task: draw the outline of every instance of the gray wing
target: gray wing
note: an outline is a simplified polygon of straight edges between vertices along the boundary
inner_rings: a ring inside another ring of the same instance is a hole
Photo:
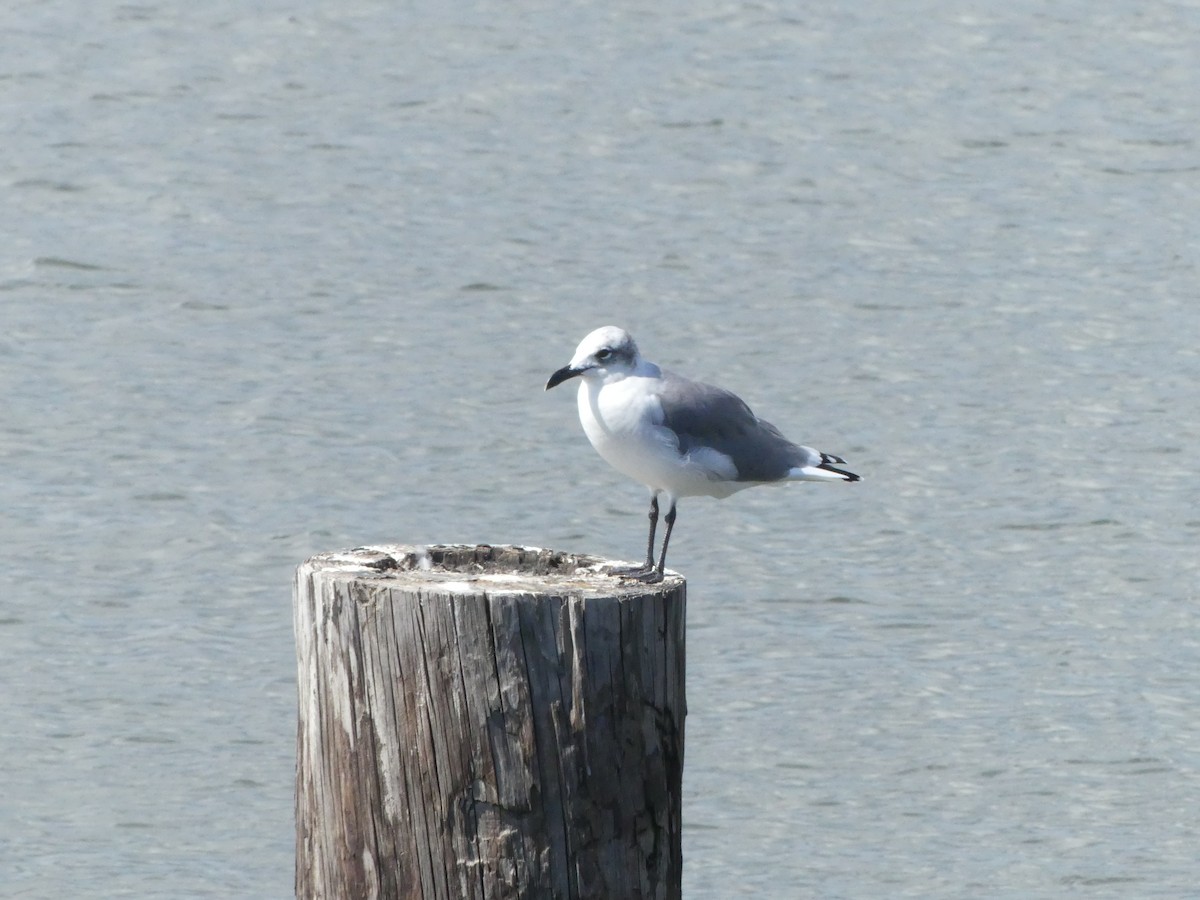
[[[663,371],[663,383],[659,396],[664,414],[664,424],[678,434],[680,452],[685,454],[696,448],[710,448],[728,456],[737,468],[737,481],[774,481],[785,477],[793,467],[820,464],[821,455],[788,441],[775,426],[757,417],[740,397],[726,390]]]

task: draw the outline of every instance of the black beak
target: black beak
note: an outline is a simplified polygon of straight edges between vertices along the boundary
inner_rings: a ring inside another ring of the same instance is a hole
[[[558,370],[551,375],[545,386],[545,391],[553,388],[565,381],[582,374],[582,370],[574,369],[569,365]]]

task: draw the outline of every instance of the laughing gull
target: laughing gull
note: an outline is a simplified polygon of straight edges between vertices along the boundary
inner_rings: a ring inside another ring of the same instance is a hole
[[[758,418],[741,398],[728,391],[665,371],[642,358],[631,335],[620,327],[606,326],[593,331],[581,341],[570,363],[549,376],[546,391],[577,375],[581,380],[577,396],[579,416],[588,439],[599,454],[614,468],[648,487],[651,495],[649,535],[645,565],[615,572],[650,583],[662,580],[667,549],[675,519],[677,499],[688,496],[725,497],[753,485],[800,481],[859,482],[860,476],[839,467],[844,459],[787,441],[776,427]],[[654,565],[654,541],[661,495],[665,496],[666,530],[658,563]]]

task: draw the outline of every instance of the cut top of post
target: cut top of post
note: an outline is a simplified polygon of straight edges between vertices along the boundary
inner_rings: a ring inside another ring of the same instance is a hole
[[[452,593],[481,593],[494,594],[508,591],[537,594],[549,591],[586,597],[591,596],[619,597],[646,594],[648,585],[612,574],[606,570],[624,563],[595,556],[530,547],[456,544],[414,545],[386,544],[321,554],[310,558],[304,566],[311,572],[342,573],[358,580],[375,575],[397,587],[433,588]],[[680,574],[668,569],[659,588],[673,587],[685,581]]]

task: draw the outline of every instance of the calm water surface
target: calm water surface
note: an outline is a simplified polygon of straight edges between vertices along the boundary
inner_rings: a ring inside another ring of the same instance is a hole
[[[637,558],[644,533],[644,492],[607,469],[585,444],[570,397],[540,390],[587,330],[611,322],[631,328],[652,360],[735,389],[791,436],[847,456],[862,485],[763,490],[682,504],[671,563],[690,578],[685,859],[686,897],[1190,897],[1200,879],[1200,633],[1197,232],[1200,209],[1200,8],[1190,3],[777,4],[343,4],[217,2],[197,5],[21,2],[3,14],[0,299],[0,536],[7,551],[0,619],[0,870],[5,897],[285,897],[291,893],[295,688],[289,588],[292,568],[311,553],[382,540],[516,542]]]

